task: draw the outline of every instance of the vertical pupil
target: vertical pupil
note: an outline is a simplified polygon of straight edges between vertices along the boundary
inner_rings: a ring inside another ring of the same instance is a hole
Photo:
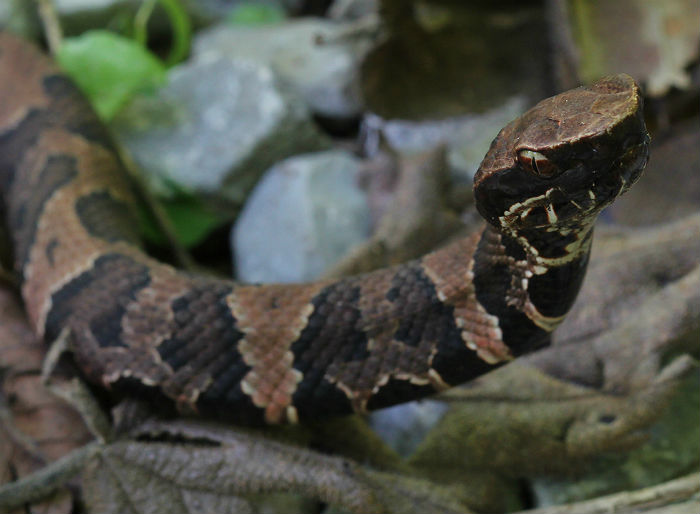
[[[538,152],[530,150],[522,150],[518,155],[518,159],[523,167],[543,177],[548,177],[554,174],[557,170],[556,166],[542,154]]]

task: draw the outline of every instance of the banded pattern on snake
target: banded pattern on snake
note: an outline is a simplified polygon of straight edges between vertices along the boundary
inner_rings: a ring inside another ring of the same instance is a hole
[[[600,211],[635,182],[646,165],[649,139],[644,126],[640,90],[631,78],[622,74],[546,99],[501,130],[481,164],[474,181],[476,205],[487,223],[472,235],[406,264],[340,280],[288,285],[243,285],[180,271],[143,253],[132,212],[134,193],[108,135],[76,87],[36,47],[4,33],[0,37],[0,183],[2,209],[13,241],[15,268],[22,277],[22,294],[34,331],[49,341],[67,332],[77,365],[88,380],[116,393],[138,391],[171,403],[181,412],[225,418],[242,423],[284,423],[355,411],[362,412],[426,396],[472,379],[520,355],[545,345],[573,302],[586,272],[594,221]]]

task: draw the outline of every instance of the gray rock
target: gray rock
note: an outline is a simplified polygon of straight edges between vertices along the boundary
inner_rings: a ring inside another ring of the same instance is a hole
[[[269,68],[219,58],[184,64],[171,71],[168,83],[153,96],[142,95],[134,99],[113,121],[112,126],[117,136],[146,175],[148,183],[157,194],[167,196],[180,189],[202,193],[234,204],[241,203],[261,174],[274,163],[293,154],[326,147],[327,141],[316,129],[302,100],[278,84]]]
[[[449,407],[444,403],[436,400],[421,400],[402,404],[371,413],[369,419],[370,424],[374,431],[391,447],[402,456],[406,457],[410,455],[423,440],[426,435],[445,413]]]
[[[370,219],[365,196],[356,183],[361,162],[346,151],[334,150],[289,158],[269,170],[252,192],[232,231],[232,243],[238,279],[243,282],[298,282],[314,279],[342,256],[353,246],[367,237],[370,230]]]
[[[213,55],[223,55],[239,60],[244,60],[269,65],[282,80],[292,85],[304,98],[309,106],[315,113],[332,118],[349,118],[359,116],[362,106],[358,75],[359,63],[371,44],[369,38],[357,38],[341,37],[346,24],[340,24],[321,19],[306,18],[287,21],[281,24],[253,27],[218,26],[202,32],[195,39],[193,45],[193,58],[198,59]]]
[[[181,0],[190,15],[196,22],[201,23],[211,24],[226,18],[237,7],[242,6],[268,6],[285,13],[293,14],[298,11],[301,7],[302,0],[255,0],[255,3],[250,0]]]
[[[138,7],[139,0],[53,0],[56,11],[60,16],[72,16],[83,15],[92,16],[102,12],[105,17],[112,9],[118,8],[131,7],[131,8]]]
[[[4,28],[8,26],[16,15],[15,12],[19,6],[16,6],[16,0],[12,0],[5,3],[0,3],[0,27]]]
[[[483,114],[473,114],[438,120],[415,121],[399,120],[385,120],[374,114],[367,115],[363,121],[363,131],[368,153],[372,154],[381,137],[393,149],[402,153],[412,153],[425,151],[440,144],[447,145],[448,162],[453,179],[457,182],[470,182],[493,139],[504,125],[522,113],[527,105],[525,97],[515,96],[498,108],[490,110]]]
[[[378,0],[334,0],[327,13],[330,18],[336,20],[356,20],[367,16],[371,16],[377,13],[379,4]]]

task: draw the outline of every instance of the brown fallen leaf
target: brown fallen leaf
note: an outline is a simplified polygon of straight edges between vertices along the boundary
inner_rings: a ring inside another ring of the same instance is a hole
[[[700,262],[700,213],[695,213],[678,220],[645,228],[633,229],[614,228],[596,231],[590,265],[582,289],[569,315],[553,335],[555,343],[572,342],[595,336],[633,316],[650,295],[687,274]]]
[[[67,405],[50,394],[41,383],[41,365],[45,349],[43,343],[37,340],[28,325],[16,295],[6,287],[0,287],[0,342],[0,442],[0,483],[8,482],[30,474],[56,459],[81,446],[91,439],[78,414]],[[72,512],[74,497],[68,489],[63,489],[48,500],[31,506],[20,512],[55,514]]]
[[[130,436],[140,435],[140,441],[119,441],[105,446],[91,458],[85,469],[83,480],[86,503],[92,512],[126,514],[146,511],[185,514],[197,512],[252,512],[250,503],[240,497],[279,492],[293,492],[331,504],[350,512],[370,513],[399,512],[408,514],[421,512],[468,513],[453,489],[418,478],[373,470],[350,460],[327,455],[249,434],[242,430],[196,421],[179,420],[165,423],[157,421],[147,422],[133,431]],[[147,435],[161,440],[144,441]]]

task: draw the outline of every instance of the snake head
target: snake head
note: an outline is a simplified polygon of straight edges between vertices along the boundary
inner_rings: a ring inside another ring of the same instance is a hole
[[[629,188],[639,178],[648,158],[649,137],[644,124],[640,89],[629,75],[620,74],[601,79],[593,84],[568,91],[544,100],[503,128],[492,143],[475,176],[474,189],[478,211],[494,226],[509,231],[524,229],[580,224],[582,220],[592,221],[601,210]]]

